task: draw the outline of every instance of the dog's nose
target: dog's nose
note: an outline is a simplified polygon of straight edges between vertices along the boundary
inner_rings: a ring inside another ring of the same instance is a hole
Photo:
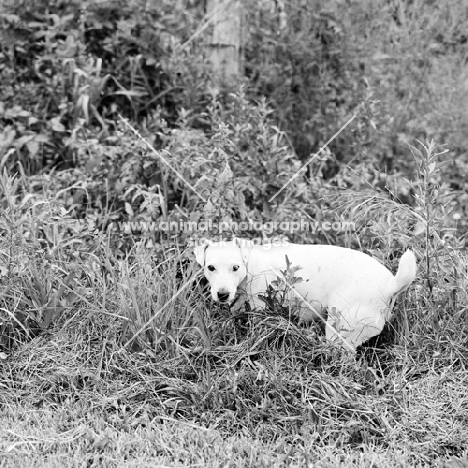
[[[229,293],[225,292],[218,292],[218,298],[219,302],[227,302],[229,298]]]

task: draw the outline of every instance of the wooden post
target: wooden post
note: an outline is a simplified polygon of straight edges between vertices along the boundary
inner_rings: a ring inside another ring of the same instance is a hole
[[[233,86],[236,82],[239,76],[241,69],[241,53],[243,17],[243,10],[241,0],[207,0],[207,12],[208,20],[213,26],[212,34],[207,44],[208,55],[212,64],[215,84],[219,87],[228,86]]]

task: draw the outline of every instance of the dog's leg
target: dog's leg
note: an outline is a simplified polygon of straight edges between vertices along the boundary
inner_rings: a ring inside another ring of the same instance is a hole
[[[349,350],[355,351],[355,349],[369,339],[380,334],[384,327],[385,323],[385,315],[369,307],[362,306],[348,308],[344,313],[334,308],[329,313],[326,330],[326,338],[340,345]]]

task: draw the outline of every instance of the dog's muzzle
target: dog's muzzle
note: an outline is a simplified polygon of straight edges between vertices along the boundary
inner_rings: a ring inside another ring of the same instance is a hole
[[[221,303],[225,303],[229,302],[229,300],[230,294],[227,292],[218,292],[217,295],[217,300]]]

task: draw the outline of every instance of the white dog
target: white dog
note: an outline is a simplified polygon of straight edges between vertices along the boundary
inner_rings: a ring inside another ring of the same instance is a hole
[[[255,245],[249,240],[236,239],[228,242],[212,243],[196,247],[194,251],[198,263],[204,267],[204,274],[210,284],[213,301],[232,304],[238,293],[243,291],[252,308],[264,308],[265,304],[259,296],[264,295],[270,283],[281,276],[280,270],[286,270],[286,255],[292,267],[300,268],[294,275],[303,279],[291,288],[288,299],[297,298],[301,302],[300,316],[301,320],[323,319],[327,311],[326,338],[337,342],[353,353],[357,347],[368,339],[379,334],[390,316],[397,294],[407,289],[416,277],[417,267],[414,254],[408,249],[402,256],[395,276],[385,267],[375,259],[359,251],[330,245],[307,245],[289,244],[278,246],[271,245],[265,246]]]

